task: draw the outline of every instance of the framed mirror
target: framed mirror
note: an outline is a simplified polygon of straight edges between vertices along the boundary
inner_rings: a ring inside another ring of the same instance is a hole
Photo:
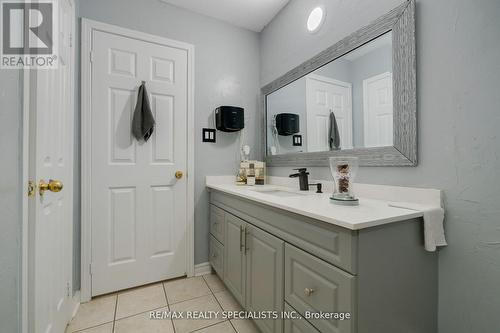
[[[358,156],[362,166],[415,166],[417,161],[416,74],[414,0],[406,2],[307,61],[261,89],[263,113],[266,161],[268,166],[328,166],[328,156]]]

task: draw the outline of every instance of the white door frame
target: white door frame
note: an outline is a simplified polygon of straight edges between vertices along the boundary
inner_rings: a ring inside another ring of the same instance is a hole
[[[29,325],[30,320],[29,303],[31,300],[30,293],[32,293],[30,286],[29,273],[35,263],[30,263],[29,250],[30,231],[29,226],[30,220],[29,199],[27,194],[28,184],[30,180],[30,163],[33,159],[30,153],[30,140],[31,136],[30,129],[30,114],[33,110],[32,100],[31,96],[36,95],[38,87],[37,80],[32,79],[33,70],[29,69],[22,69],[20,76],[22,83],[22,138],[21,147],[22,151],[21,204],[22,215],[21,240],[21,314],[20,322],[22,333],[28,333],[30,328]],[[75,54],[73,53],[70,58],[71,63],[70,82],[72,83],[71,88],[71,107],[74,111],[75,101],[74,87],[75,77]],[[73,24],[70,34],[71,41],[74,41],[76,20],[76,9],[74,0],[67,0],[73,8],[72,17]],[[72,301],[73,311],[72,316],[76,313],[80,300],[79,291],[73,295]],[[71,282],[71,289],[73,287]]]
[[[95,30],[133,38],[147,42],[178,48],[187,51],[188,57],[188,93],[187,138],[187,197],[186,254],[187,276],[194,276],[194,45],[161,37],[83,18],[81,36],[81,150],[81,178],[81,261],[81,301],[85,302],[91,300],[91,276],[90,272],[91,256],[91,162],[91,83],[91,59],[92,35]]]

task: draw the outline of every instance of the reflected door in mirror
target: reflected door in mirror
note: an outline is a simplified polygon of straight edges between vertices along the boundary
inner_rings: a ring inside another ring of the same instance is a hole
[[[330,113],[334,112],[339,130],[340,140],[340,146],[343,150],[352,148],[352,84],[318,75],[311,74],[306,77],[306,103],[307,125],[307,152],[317,152],[330,150],[330,130],[332,126],[330,119]]]
[[[393,146],[393,102],[392,73],[387,72],[382,74],[371,77],[363,81],[364,103],[364,121],[365,147],[370,147]]]

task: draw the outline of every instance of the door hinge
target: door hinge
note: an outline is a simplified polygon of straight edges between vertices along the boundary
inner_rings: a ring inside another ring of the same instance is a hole
[[[70,297],[70,284],[71,283],[67,282],[67,287],[66,285],[67,293],[67,297]]]
[[[94,52],[92,51],[90,51],[90,62],[94,62]]]
[[[90,263],[89,266],[89,274],[92,275],[93,274],[92,267],[92,263]]]
[[[28,181],[28,185],[27,190],[28,197],[34,197],[36,192],[36,185],[34,181]]]

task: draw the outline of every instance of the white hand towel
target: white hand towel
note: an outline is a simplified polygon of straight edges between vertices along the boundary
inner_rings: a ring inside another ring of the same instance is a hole
[[[437,246],[446,246],[447,244],[445,237],[443,222],[444,224],[444,209],[440,207],[431,207],[418,204],[402,202],[390,202],[388,206],[392,207],[408,209],[423,212],[424,226],[425,249],[430,252],[436,251]]]

